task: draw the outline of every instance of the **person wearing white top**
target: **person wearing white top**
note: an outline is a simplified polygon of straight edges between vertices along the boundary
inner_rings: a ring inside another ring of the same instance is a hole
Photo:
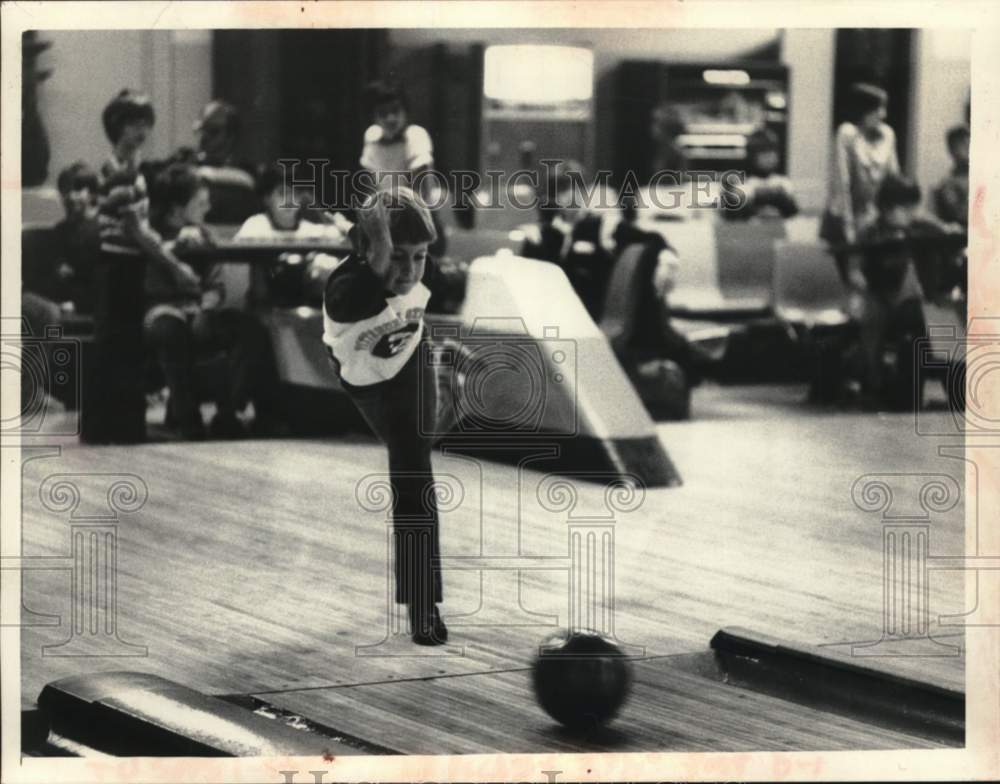
[[[827,205],[820,234],[821,238],[835,246],[854,243],[858,235],[874,223],[878,216],[876,199],[880,186],[887,176],[900,174],[895,133],[885,122],[888,96],[881,88],[859,82],[851,87],[852,120],[841,124],[837,130],[834,149],[834,162],[829,185]]]
[[[437,212],[443,193],[440,189],[441,183],[433,177],[421,177],[421,173],[430,171],[434,165],[434,152],[431,137],[423,127],[410,123],[404,93],[395,83],[373,82],[366,89],[366,101],[374,121],[365,131],[360,165],[371,174],[375,188],[404,186],[414,188],[432,210],[431,214],[437,236],[430,250],[433,257],[442,257],[446,249],[446,233]]]

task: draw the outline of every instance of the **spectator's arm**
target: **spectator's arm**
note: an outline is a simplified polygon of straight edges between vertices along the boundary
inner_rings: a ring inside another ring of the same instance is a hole
[[[680,258],[672,248],[667,247],[659,251],[653,277],[653,285],[659,299],[666,305],[668,296],[675,286],[680,266]]]
[[[123,217],[127,234],[133,239],[144,254],[153,264],[163,267],[171,273],[185,293],[199,298],[201,294],[201,283],[199,278],[189,265],[181,261],[173,254],[171,245],[163,242],[161,237],[145,220],[141,219],[137,211],[127,211]]]
[[[835,142],[834,164],[831,176],[830,209],[832,213],[842,219],[847,242],[853,242],[855,238],[854,218],[851,200],[850,165],[850,146],[855,130],[846,122],[838,130]]]
[[[432,167],[434,162],[433,153],[433,145],[430,137],[426,130],[420,126],[410,125],[406,131],[407,165],[412,173]]]

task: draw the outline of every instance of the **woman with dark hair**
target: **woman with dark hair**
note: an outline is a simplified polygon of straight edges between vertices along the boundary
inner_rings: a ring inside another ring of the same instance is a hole
[[[866,83],[855,83],[850,89],[850,119],[838,127],[834,147],[834,163],[830,179],[827,204],[819,236],[835,247],[854,243],[861,232],[874,223],[878,215],[876,196],[885,177],[900,173],[894,130],[884,122],[889,95],[880,88]],[[842,275],[846,275],[846,260],[838,255],[838,265]]]

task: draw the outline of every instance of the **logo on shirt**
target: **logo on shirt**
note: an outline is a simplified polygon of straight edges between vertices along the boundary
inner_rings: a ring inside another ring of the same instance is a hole
[[[422,318],[424,309],[419,307],[414,307],[409,309],[404,313],[402,318],[398,317],[377,325],[361,333],[356,340],[354,350],[359,351],[371,350],[374,354],[373,346],[380,342],[385,336],[405,330],[414,331]]]
[[[419,328],[419,323],[410,323],[401,328],[388,334],[384,335],[376,342],[371,351],[372,355],[381,358],[388,358],[397,355],[405,348]]]

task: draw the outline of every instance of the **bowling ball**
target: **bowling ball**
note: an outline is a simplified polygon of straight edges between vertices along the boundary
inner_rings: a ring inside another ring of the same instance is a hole
[[[633,679],[632,663],[611,640],[594,631],[561,631],[541,643],[533,665],[533,686],[539,706],[555,720],[574,731],[593,730],[611,720],[618,712],[628,697]]]

